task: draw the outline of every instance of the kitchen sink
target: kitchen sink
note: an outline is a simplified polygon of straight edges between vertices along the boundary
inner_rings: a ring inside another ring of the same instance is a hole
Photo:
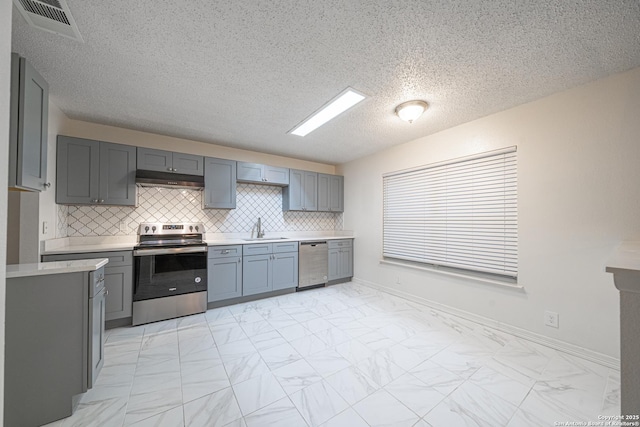
[[[261,241],[280,240],[286,240],[290,238],[284,237],[263,237],[261,238],[253,238],[243,239],[241,240],[248,241]]]

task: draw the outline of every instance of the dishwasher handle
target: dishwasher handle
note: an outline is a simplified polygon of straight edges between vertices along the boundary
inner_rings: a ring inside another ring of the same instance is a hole
[[[307,242],[300,242],[301,247],[302,246],[306,246],[308,245],[314,247],[318,245],[324,244],[328,244],[327,243],[326,241],[311,241]]]

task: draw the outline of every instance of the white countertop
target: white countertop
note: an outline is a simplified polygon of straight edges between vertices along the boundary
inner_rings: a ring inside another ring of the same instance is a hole
[[[110,236],[106,237],[77,237],[46,240],[41,254],[46,255],[100,252],[125,251],[132,250],[137,243],[136,236]],[[352,231],[330,231],[328,232],[278,232],[268,233],[265,238],[258,240],[248,240],[250,236],[246,233],[208,233],[205,241],[209,246],[232,245],[243,245],[257,243],[267,243],[293,241],[312,241],[346,239],[351,239],[355,237]],[[282,236],[286,239],[276,239]]]
[[[220,239],[207,239],[206,242],[209,246],[232,245],[243,245],[259,243],[271,243],[293,241],[297,241],[301,242],[308,241],[320,241],[344,239],[351,239],[355,237],[351,236],[328,236],[321,237],[317,236],[313,237],[302,237],[272,238],[267,237],[259,239],[226,238]]]
[[[607,272],[615,273],[615,270],[634,270],[640,272],[640,241],[630,241],[621,243],[608,261],[606,268]]]
[[[617,289],[621,291],[628,292],[640,293],[640,241],[631,241],[621,243],[608,261],[606,267],[606,272],[613,273],[614,277],[614,283]]]
[[[77,272],[94,271],[104,266],[108,263],[108,259],[92,259],[68,261],[49,262],[39,263],[6,265],[6,279],[12,278],[27,277],[43,275],[61,274]]]
[[[132,249],[136,244],[134,241],[133,243],[89,244],[70,244],[43,251],[42,255],[64,254],[73,253],[105,252],[134,250]]]

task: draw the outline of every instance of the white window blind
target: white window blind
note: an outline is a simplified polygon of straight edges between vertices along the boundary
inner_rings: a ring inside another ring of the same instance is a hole
[[[390,173],[383,176],[383,257],[392,258],[513,277],[517,277],[517,167],[516,146],[506,149],[424,166],[409,170]]]

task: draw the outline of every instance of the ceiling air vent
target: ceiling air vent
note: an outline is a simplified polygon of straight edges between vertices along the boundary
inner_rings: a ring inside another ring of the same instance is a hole
[[[68,6],[65,0],[13,0],[14,4],[30,26],[67,37],[82,42],[84,41],[71,14]]]

